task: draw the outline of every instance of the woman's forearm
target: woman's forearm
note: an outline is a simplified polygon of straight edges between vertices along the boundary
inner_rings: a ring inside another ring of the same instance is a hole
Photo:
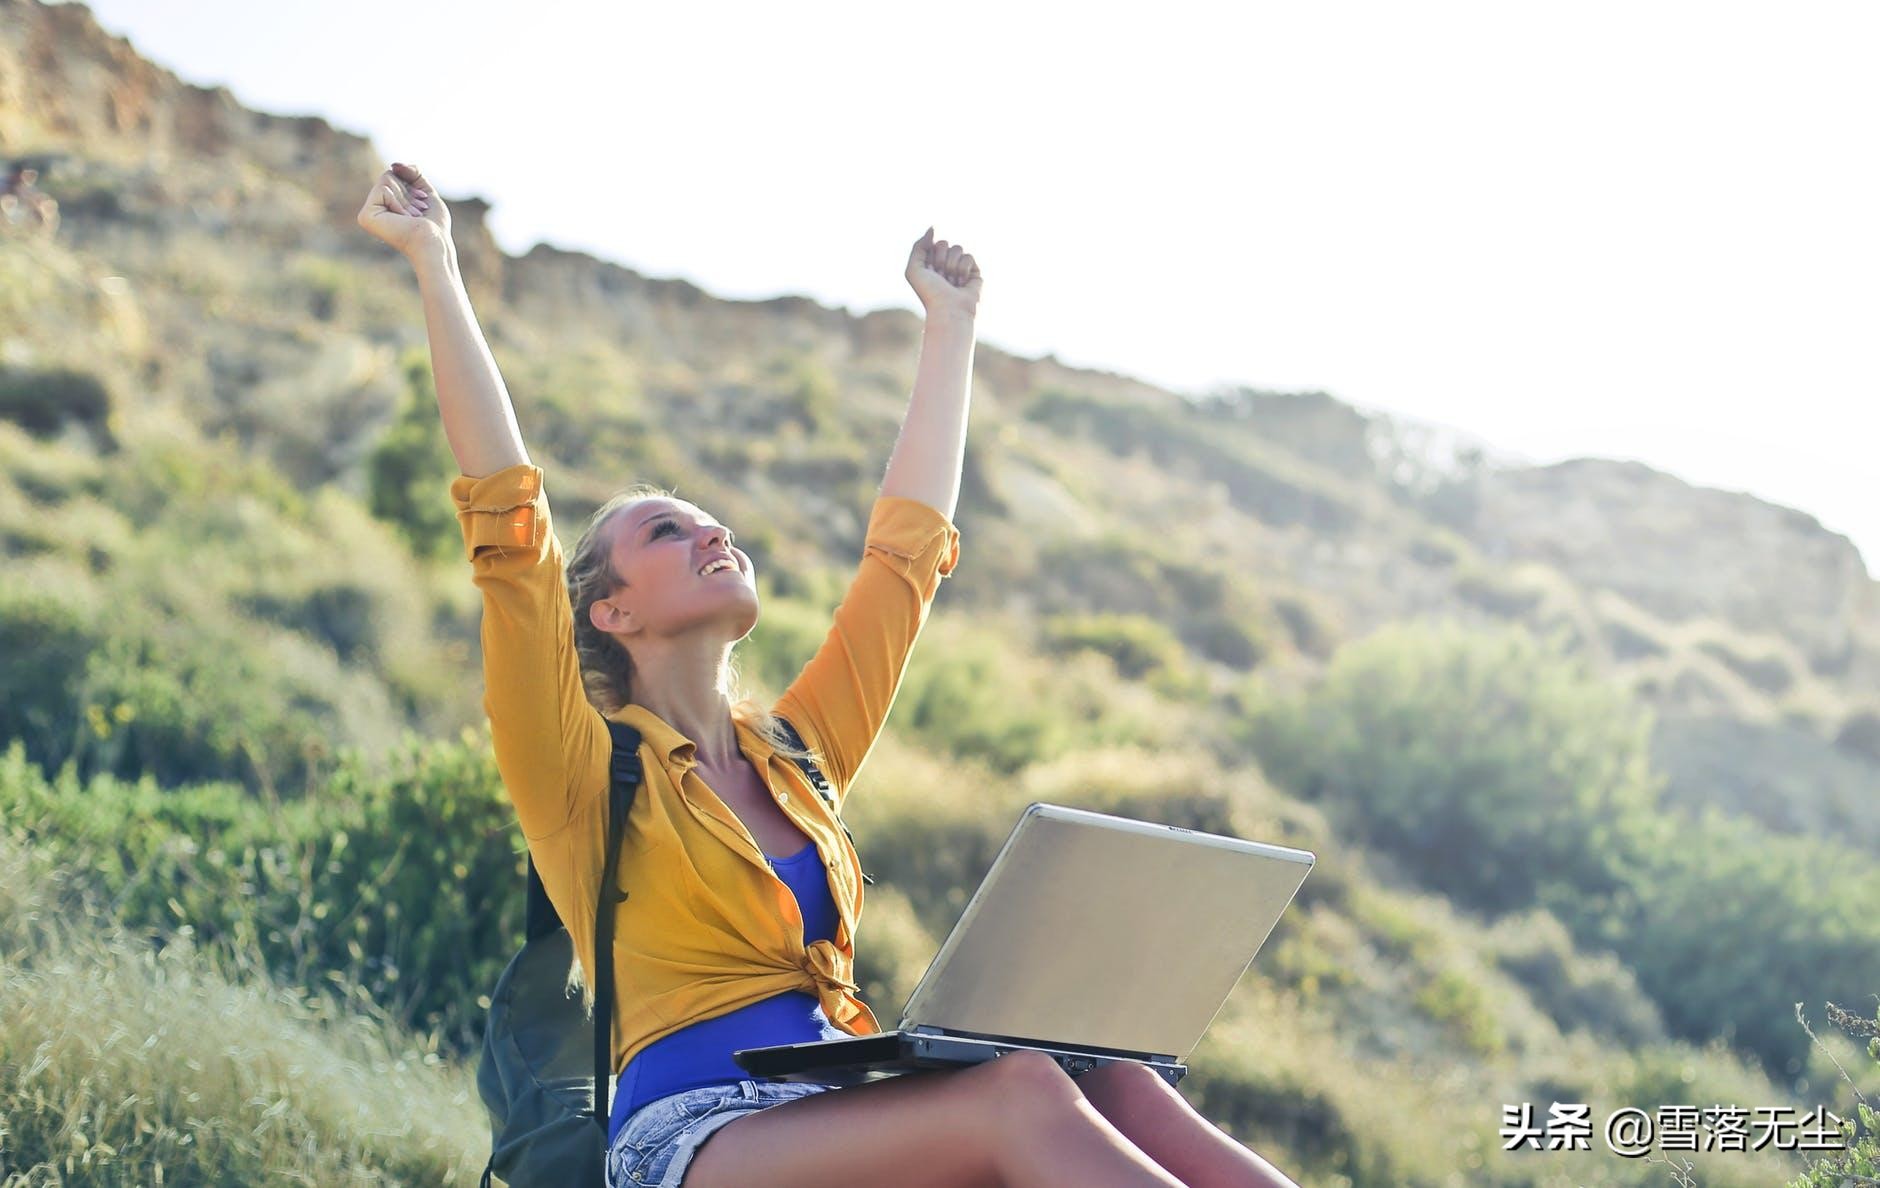
[[[955,513],[963,464],[976,324],[971,314],[946,311],[926,316],[912,396],[882,482],[881,495],[910,498],[928,504],[952,519]]]
[[[507,391],[474,314],[458,268],[455,248],[446,243],[415,251],[410,258],[421,290],[437,398],[447,438],[462,473],[476,479],[529,460]]]

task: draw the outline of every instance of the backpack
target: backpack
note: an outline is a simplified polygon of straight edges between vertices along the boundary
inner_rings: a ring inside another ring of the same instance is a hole
[[[525,944],[507,965],[491,994],[477,1076],[479,1093],[492,1122],[492,1149],[480,1186],[490,1188],[494,1175],[512,1188],[565,1188],[584,1185],[605,1188],[613,1004],[612,909],[626,894],[618,890],[618,858],[628,813],[642,776],[638,730],[608,719],[613,746],[601,900],[593,924],[596,960],[593,1016],[589,1017],[579,997],[570,993],[569,972],[575,961],[570,934],[549,900],[530,859],[528,864]],[[813,760],[794,760],[834,814],[836,807],[833,791]],[[795,748],[804,749],[801,737],[787,721],[778,720]],[[864,872],[866,885],[876,881]]]

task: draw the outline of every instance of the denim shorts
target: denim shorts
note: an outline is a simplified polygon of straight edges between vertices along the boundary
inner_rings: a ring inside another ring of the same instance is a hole
[[[838,1087],[827,1083],[747,1080],[689,1090],[653,1100],[629,1115],[608,1152],[607,1178],[610,1188],[678,1188],[689,1164],[707,1138],[728,1123],[762,1109]]]

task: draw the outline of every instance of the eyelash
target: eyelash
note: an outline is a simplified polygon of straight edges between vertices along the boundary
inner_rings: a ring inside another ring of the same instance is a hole
[[[676,533],[682,532],[677,521],[668,519],[661,522],[656,526],[651,539],[657,539],[669,529]],[[732,547],[736,540],[736,535],[730,528],[724,529],[726,547]]]

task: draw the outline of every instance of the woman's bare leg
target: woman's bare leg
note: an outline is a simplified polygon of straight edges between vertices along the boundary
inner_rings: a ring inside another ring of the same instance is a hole
[[[1100,1188],[1186,1188],[1181,1182],[1131,1143],[1095,1109],[1053,1059],[1040,1053],[1018,1052],[970,1068],[906,1075],[789,1101],[727,1124],[702,1145],[685,1175],[686,1188],[738,1188],[759,1183],[784,1188],[828,1188],[832,1185],[896,1184],[897,1188],[976,1188],[981,1185]]]
[[[1191,1188],[1297,1188],[1295,1183],[1255,1153],[1200,1115],[1172,1085],[1141,1064],[1114,1064],[1081,1075],[1074,1081],[1092,1105],[1136,1146]]]

